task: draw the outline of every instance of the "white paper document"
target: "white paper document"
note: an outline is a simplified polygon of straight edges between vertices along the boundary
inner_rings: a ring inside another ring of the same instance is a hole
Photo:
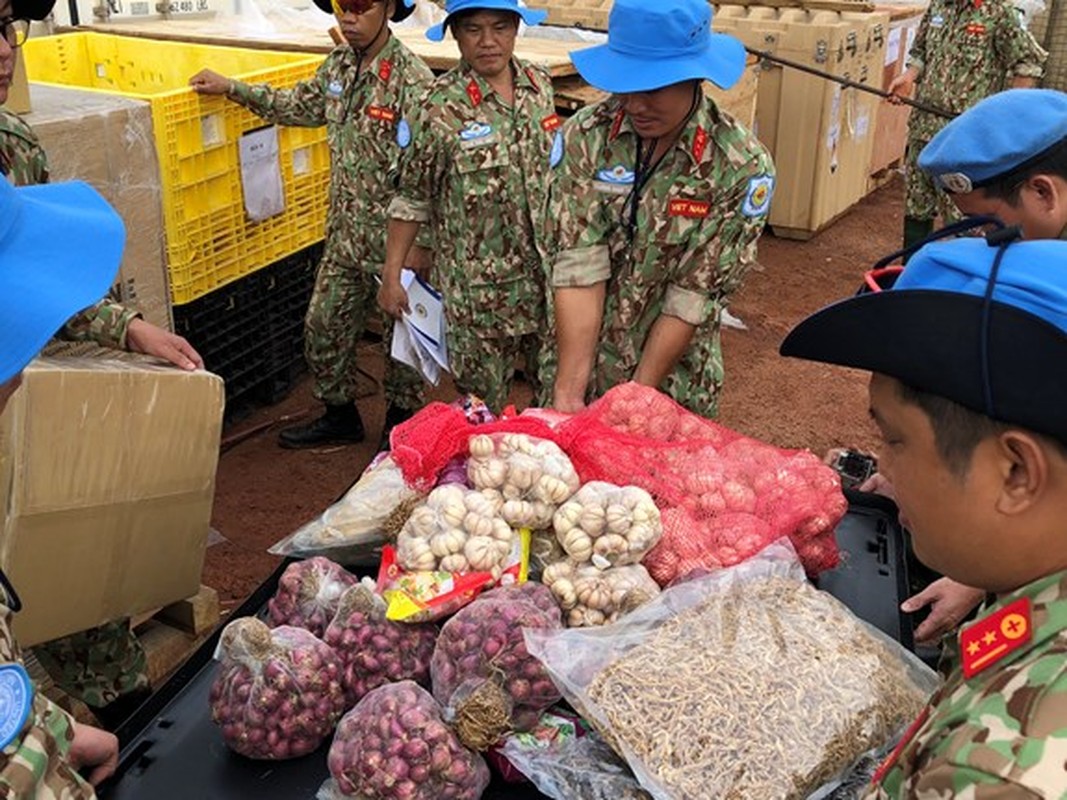
[[[408,294],[410,312],[394,323],[391,351],[392,358],[415,368],[433,385],[439,384],[441,370],[448,370],[448,362],[446,340],[446,326],[441,295],[413,272],[405,269],[401,274],[401,282]]]
[[[285,204],[279,152],[278,131],[276,125],[248,132],[240,137],[239,148],[242,186],[245,210],[251,220],[259,222],[284,212]]]

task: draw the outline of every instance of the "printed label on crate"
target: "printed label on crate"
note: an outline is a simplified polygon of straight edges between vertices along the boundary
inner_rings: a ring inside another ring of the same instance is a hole
[[[280,165],[278,131],[276,125],[242,134],[239,148],[242,184],[245,210],[251,220],[261,221],[282,213],[285,209],[284,192]]]
[[[887,44],[886,53],[884,62],[886,66],[892,66],[897,62],[900,56],[901,47],[903,36],[903,29],[899,27],[890,30],[888,37]]]

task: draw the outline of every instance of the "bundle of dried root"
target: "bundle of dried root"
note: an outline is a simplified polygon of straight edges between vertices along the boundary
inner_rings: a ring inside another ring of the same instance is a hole
[[[671,796],[690,798],[715,797],[760,800],[803,798],[843,771],[864,752],[883,743],[919,713],[926,695],[911,679],[899,655],[874,636],[836,600],[800,581],[778,576],[740,582],[670,619],[646,640],[596,675],[587,692],[608,741],[628,752]]]

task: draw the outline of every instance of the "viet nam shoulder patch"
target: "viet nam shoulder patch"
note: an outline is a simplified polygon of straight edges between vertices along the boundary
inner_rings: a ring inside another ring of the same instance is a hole
[[[742,208],[742,212],[746,217],[754,218],[766,215],[772,198],[776,180],[771,175],[762,175],[750,179],[745,199]]]
[[[669,215],[673,217],[683,217],[691,219],[703,219],[708,217],[711,209],[711,204],[706,201],[702,201],[682,199],[676,199],[669,202],[668,210]]]
[[[0,667],[0,749],[7,747],[20,733],[31,711],[34,693],[32,683],[26,670],[19,664],[5,664]]]
[[[1027,644],[1033,637],[1030,599],[1024,597],[961,630],[960,639],[961,662],[965,678],[971,678]]]

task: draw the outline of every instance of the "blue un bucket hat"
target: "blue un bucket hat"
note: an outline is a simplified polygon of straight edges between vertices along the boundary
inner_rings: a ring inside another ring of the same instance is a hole
[[[57,183],[15,189],[5,178],[0,178],[0,383],[5,383],[19,373],[40,351],[71,316],[95,303],[107,292],[115,279],[125,242],[125,229],[121,218],[93,188],[83,182]]]
[[[608,43],[569,53],[583,79],[595,87],[611,93],[624,93],[650,91],[692,79],[706,79],[723,89],[729,89],[739,80],[745,69],[746,55],[744,46],[737,38],[711,31],[712,10],[708,0],[616,0],[609,15]]]
[[[544,21],[547,16],[547,11],[527,8],[520,6],[517,0],[447,0],[445,7],[447,16],[443,22],[430,28],[426,32],[427,38],[433,41],[442,41],[452,16],[459,12],[469,10],[501,10],[513,12],[519,16],[526,25],[531,26],[537,25]]]

